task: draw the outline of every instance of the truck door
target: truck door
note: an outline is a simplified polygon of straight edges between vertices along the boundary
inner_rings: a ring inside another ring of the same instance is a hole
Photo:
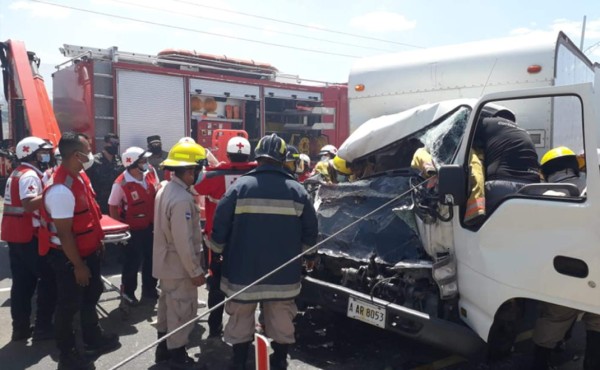
[[[468,154],[472,146],[475,129],[482,116],[483,108],[493,103],[501,106],[512,101],[550,99],[553,107],[562,107],[561,120],[554,119],[553,125],[557,133],[556,125],[568,125],[573,128],[567,136],[552,136],[552,146],[570,146],[575,151],[585,151],[587,194],[547,193],[547,190],[559,190],[548,184],[541,185],[544,189],[521,188],[517,193],[508,194],[494,211],[477,227],[468,226],[463,223],[465,204],[456,207],[453,222],[459,293],[459,310],[462,319],[486,340],[495,314],[502,304],[514,298],[521,298],[553,303],[581,310],[600,314],[600,221],[600,175],[597,152],[598,144],[597,131],[599,99],[592,89],[592,83],[559,87],[491,94],[483,97],[473,111],[459,152],[455,161],[468,173]],[[517,125],[520,117],[548,113],[524,110],[515,112]]]

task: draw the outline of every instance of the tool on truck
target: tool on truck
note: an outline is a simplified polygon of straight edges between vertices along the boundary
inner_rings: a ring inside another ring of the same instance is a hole
[[[421,181],[423,174],[411,168],[412,156],[421,145],[431,154],[437,175],[437,187],[423,187],[391,206],[323,244],[319,250],[320,263],[303,281],[302,299],[378,327],[467,355],[478,354],[487,341],[488,354],[493,358],[509,353],[518,330],[532,324],[525,319],[538,302],[552,303],[587,312],[600,313],[600,296],[596,291],[600,276],[595,229],[600,221],[600,204],[593,192],[600,191],[600,174],[596,149],[599,145],[600,97],[594,89],[600,82],[599,68],[577,51],[578,56],[563,66],[572,70],[585,63],[587,83],[554,85],[517,90],[513,87],[471,99],[459,99],[422,104],[403,111],[367,118],[340,147],[338,153],[359,176],[358,182],[320,187],[318,213],[321,237],[325,238]],[[475,225],[464,222],[470,189],[471,157],[476,127],[481,120],[510,110],[518,126],[528,122],[552,122],[544,129],[546,145],[570,145],[585,153],[588,172],[586,177],[588,193],[582,195],[575,189],[566,197],[543,195],[549,190],[565,189],[565,184],[542,183],[527,185],[503,198],[493,212],[487,212],[482,222]],[[350,104],[369,102],[376,109],[389,109],[391,94],[365,97],[364,102],[352,91]],[[558,38],[559,50],[572,44],[561,32]],[[363,79],[365,92],[372,85]],[[560,107],[560,111],[548,111],[548,107]],[[372,69],[372,75],[383,76]]]

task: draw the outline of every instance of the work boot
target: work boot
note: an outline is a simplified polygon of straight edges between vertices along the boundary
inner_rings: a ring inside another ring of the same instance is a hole
[[[534,359],[533,364],[531,370],[546,370],[550,369],[549,364],[550,356],[553,350],[549,348],[540,347],[542,346],[535,345],[534,354]]]
[[[168,349],[170,358],[169,363],[170,369],[174,370],[178,370],[199,369],[202,367],[190,357],[188,355],[185,346],[173,349]]]
[[[270,355],[270,360],[269,358],[270,366],[271,370],[283,370],[287,369],[287,357],[289,346],[289,344],[284,344],[273,342],[270,344],[274,351],[274,353]]]
[[[168,361],[170,358],[170,353],[167,347],[167,345],[166,340],[159,343],[156,348],[155,355],[155,363],[159,364],[157,363]],[[158,340],[166,335],[166,333],[162,332],[158,332]]]
[[[249,347],[252,342],[246,342],[233,345],[233,354],[232,363],[229,370],[246,370],[246,364],[248,356]]]
[[[54,339],[55,337],[54,327],[52,325],[40,327],[36,325],[34,328],[32,337],[32,341],[35,342],[47,340]]]
[[[95,366],[92,360],[88,359],[83,356],[73,347],[71,350],[65,353],[61,353],[59,357],[58,366],[58,370],[94,370]]]
[[[586,331],[586,347],[583,368],[585,370],[600,369],[600,332],[590,331]]]
[[[31,337],[32,333],[32,328],[30,327],[24,327],[22,328],[13,328],[13,330],[11,338],[12,341],[19,341],[26,340]]]
[[[114,351],[120,347],[119,339],[117,334],[109,334],[105,333],[103,329],[99,325],[94,328],[90,330],[94,333],[84,333],[83,337],[84,343],[84,354],[91,356],[97,356]]]

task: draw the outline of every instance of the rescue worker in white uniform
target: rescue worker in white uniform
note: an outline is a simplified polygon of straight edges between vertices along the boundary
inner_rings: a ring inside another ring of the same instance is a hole
[[[166,160],[161,163],[161,167],[172,172],[171,180],[158,191],[155,202],[153,253],[153,276],[159,280],[160,293],[157,314],[157,329],[159,338],[174,330],[196,316],[198,305],[198,293],[197,288],[205,283],[205,272],[202,266],[202,234],[200,224],[200,211],[194,199],[193,187],[206,159],[205,148],[193,142],[176,143],[171,149]],[[193,325],[189,325],[158,345],[155,354],[155,362],[168,361],[172,369],[195,369],[200,365],[187,355],[186,347]]]
[[[29,338],[32,334],[30,319],[32,307],[31,302],[36,286],[38,291],[35,323],[34,340],[54,338],[52,320],[56,300],[56,285],[53,274],[45,257],[39,257],[38,250],[39,209],[42,202],[42,174],[40,167],[49,164],[52,145],[40,138],[31,136],[20,140],[16,147],[16,154],[20,163],[12,173],[6,184],[1,232],[2,239],[8,243],[10,264],[13,282],[10,301],[13,331],[12,340],[17,341]]]
[[[151,153],[139,147],[130,147],[121,155],[121,159],[127,169],[117,177],[111,191],[108,201],[110,216],[129,225],[131,232],[131,238],[123,249],[122,284],[123,294],[128,298],[126,302],[133,306],[137,305],[139,302],[135,295],[138,271],[142,265],[142,299],[155,303],[159,296],[156,290],[157,282],[152,275],[152,254],[154,201],[159,185],[158,176],[153,167],[148,166],[148,158]]]

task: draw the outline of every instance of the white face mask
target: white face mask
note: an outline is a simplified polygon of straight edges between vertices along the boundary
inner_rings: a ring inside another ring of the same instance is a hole
[[[323,157],[322,155],[320,161],[325,162],[329,160],[330,158],[329,156],[325,155]]]
[[[40,155],[40,162],[43,163],[49,163],[51,158],[49,153],[43,153],[41,154]]]
[[[94,163],[94,157],[92,153],[91,152],[87,154],[88,161],[84,162],[79,161],[82,163],[84,171],[85,170],[89,170],[87,169],[91,168]],[[84,153],[80,152],[79,152],[80,154],[85,155]]]
[[[149,169],[148,163],[141,163],[139,164],[138,165],[138,169],[143,172],[148,171]]]

